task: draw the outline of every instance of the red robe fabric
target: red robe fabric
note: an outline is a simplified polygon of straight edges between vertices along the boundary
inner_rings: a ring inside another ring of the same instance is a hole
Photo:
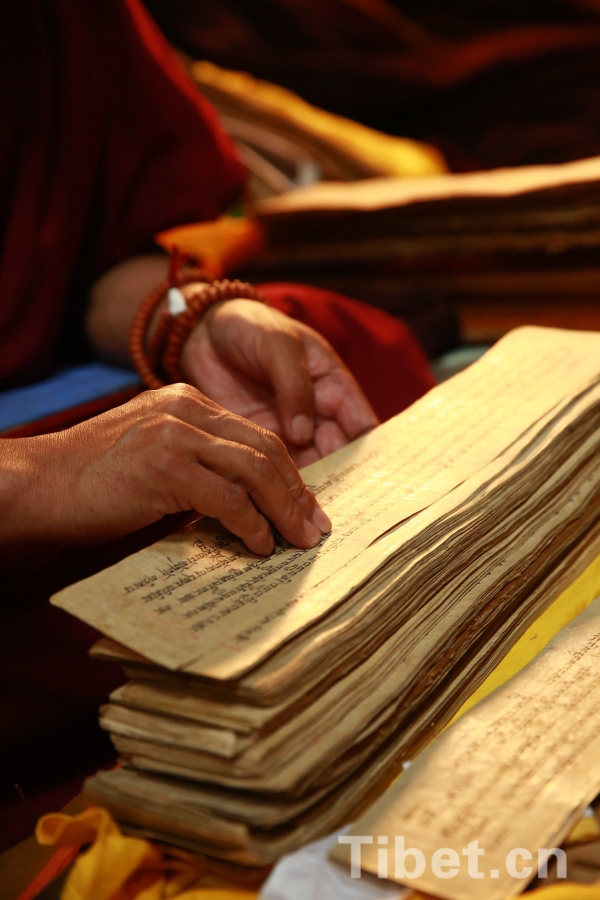
[[[55,360],[59,335],[66,317],[83,305],[87,288],[104,271],[128,256],[150,249],[155,231],[177,224],[215,218],[239,197],[246,174],[212,107],[198,93],[138,0],[22,0],[0,4],[0,313],[0,385],[33,379],[46,372]]]
[[[245,172],[212,107],[199,95],[139,0],[22,0],[0,6],[0,388],[41,377],[57,360],[60,336],[78,334],[72,325],[81,319],[87,289],[101,273],[125,258],[150,249],[154,233],[179,224],[215,218],[236,200],[244,185]],[[433,384],[425,359],[408,329],[387,314],[326,292],[299,286],[269,286],[269,302],[321,331],[332,343],[359,380],[382,419],[407,406]]]

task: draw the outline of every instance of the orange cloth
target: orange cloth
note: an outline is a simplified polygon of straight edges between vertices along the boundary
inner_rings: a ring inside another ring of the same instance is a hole
[[[229,271],[244,264],[263,248],[264,240],[263,228],[255,219],[223,215],[214,221],[183,225],[158,233],[155,237],[156,243],[169,252],[173,252],[176,248],[192,256],[215,278],[223,278]]]

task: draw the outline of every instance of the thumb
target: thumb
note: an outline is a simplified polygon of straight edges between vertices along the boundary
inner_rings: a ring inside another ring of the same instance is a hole
[[[314,436],[314,386],[310,375],[303,345],[300,339],[295,335],[282,333],[276,335],[272,333],[269,336],[265,365],[275,396],[277,410],[282,427],[284,438],[291,443],[301,445],[309,443]]]

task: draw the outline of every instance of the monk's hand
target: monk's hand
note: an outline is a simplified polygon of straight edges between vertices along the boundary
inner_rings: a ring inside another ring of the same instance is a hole
[[[181,363],[185,378],[222,406],[278,434],[283,440],[296,464],[302,466],[330,453],[377,425],[375,413],[353,376],[326,340],[314,330],[259,302],[236,299],[217,304],[209,309],[184,346]],[[193,292],[195,286],[189,285],[183,292]]]
[[[266,556],[273,550],[274,542],[269,520],[290,543],[303,548],[314,547],[332,525],[301,478],[283,443],[275,434],[219,406],[190,385],[176,385],[142,394],[125,405],[59,433],[33,438],[0,441],[0,498],[4,510],[9,512],[0,525],[0,540],[37,538],[61,543],[108,539],[129,533],[172,513],[191,510],[217,518],[255,553]]]

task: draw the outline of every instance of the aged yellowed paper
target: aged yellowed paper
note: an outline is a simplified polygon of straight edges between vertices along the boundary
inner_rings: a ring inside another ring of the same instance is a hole
[[[436,202],[466,197],[477,198],[507,197],[525,193],[553,190],[570,185],[597,182],[600,178],[600,157],[594,157],[557,165],[533,166],[499,169],[493,171],[442,175],[416,179],[396,178],[362,179],[350,185],[333,182],[324,182],[280,196],[269,198],[255,204],[254,210],[261,217],[322,209],[370,211],[419,203]]]
[[[370,872],[382,871],[381,846],[387,849],[387,877],[450,900],[500,900],[520,892],[547,857],[545,852],[557,848],[600,787],[600,738],[597,715],[600,702],[600,598],[561,631],[534,661],[462,718],[424,751],[407,771],[353,827],[351,834],[372,837],[374,842],[362,844],[361,867]],[[335,848],[334,858],[349,861],[351,845]],[[422,869],[422,875],[412,879],[408,874]]]
[[[282,545],[267,560],[252,556],[238,540],[207,519],[54,596],[53,602],[154,662],[173,669],[193,666],[194,673],[224,679],[237,677],[258,663],[282,643],[333,608],[345,595],[343,568],[362,554],[376,538],[441,498],[488,465],[553,409],[600,379],[600,334],[529,328],[513,332],[468,371],[431,391],[406,412],[302,472],[333,520],[333,532],[310,552]],[[313,590],[338,573],[335,590]]]

